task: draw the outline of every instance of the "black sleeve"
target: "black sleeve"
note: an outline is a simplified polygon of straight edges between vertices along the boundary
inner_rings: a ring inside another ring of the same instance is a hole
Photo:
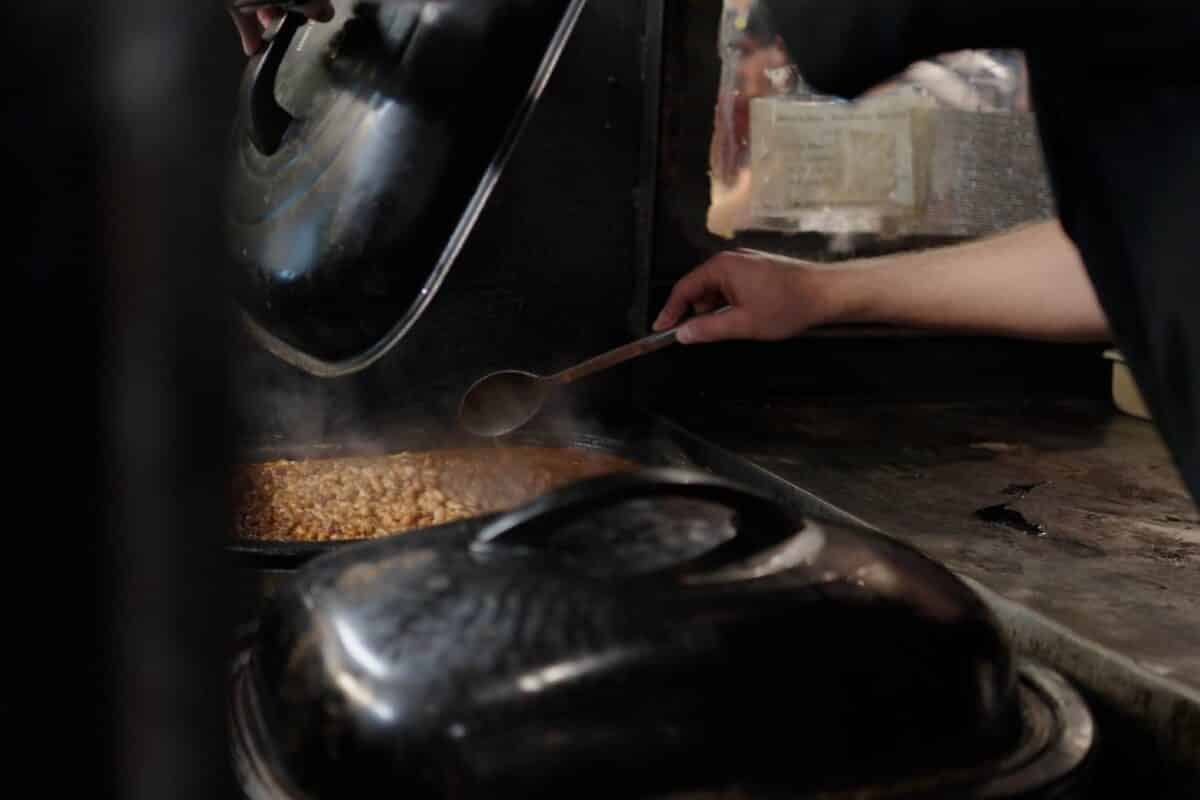
[[[916,60],[959,49],[1026,49],[1042,141],[1062,224],[1080,251],[1113,330],[1194,498],[1200,500],[1200,70],[1192,63],[1200,51],[1200,3],[1195,0],[1048,0],[1036,3],[1029,0],[761,0],[804,77],[819,91],[851,97],[894,75]]]
[[[1149,82],[1137,75],[1096,81],[1094,70],[1033,52],[1029,57],[1039,127],[1062,224],[1080,251],[1114,333],[1194,499],[1200,500],[1200,245],[1200,79]]]
[[[977,3],[964,0],[762,0],[803,75],[818,90],[851,97],[892,76],[911,62],[951,50],[974,48],[1022,48],[1027,52],[1040,131],[1063,227],[1078,247],[1120,345],[1194,499],[1200,499],[1200,72],[1189,62],[1200,49],[1200,1],[1129,0],[1065,1],[991,0]]]
[[[1110,75],[1135,67],[1156,79],[1170,80],[1195,72],[1194,60],[1200,43],[1200,2],[1193,0],[911,0],[758,0],[762,10],[781,36],[805,79],[818,91],[850,98],[893,76],[915,61],[959,49],[1015,49],[1052,51]]]

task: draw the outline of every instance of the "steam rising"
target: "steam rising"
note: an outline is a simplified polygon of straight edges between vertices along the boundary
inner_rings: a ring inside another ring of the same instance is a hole
[[[366,421],[363,393],[367,388],[355,380],[327,380],[311,376],[284,364],[265,352],[255,348],[244,353],[235,373],[237,409],[242,434],[240,440],[247,446],[240,455],[246,460],[317,455],[324,448],[352,451],[360,455],[382,455],[388,450],[382,440]]]

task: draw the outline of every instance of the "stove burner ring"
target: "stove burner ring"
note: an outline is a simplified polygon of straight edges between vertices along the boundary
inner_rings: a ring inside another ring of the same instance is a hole
[[[915,779],[902,786],[857,788],[845,794],[825,794],[828,800],[873,798],[877,800],[946,796],[947,792],[991,800],[1049,798],[1060,800],[1077,796],[1087,773],[1096,738],[1094,721],[1081,695],[1056,672],[1031,662],[1019,664],[1019,690],[1025,729],[1016,751],[1001,762],[951,776],[944,773]],[[253,667],[248,652],[243,652],[234,665],[233,698],[230,709],[231,740],[237,776],[246,800],[298,800],[302,797],[276,768],[252,686]],[[705,800],[705,793],[686,795],[691,800]]]
[[[1024,723],[1022,741],[1016,752],[1002,763],[996,773],[982,788],[980,796],[991,798],[1038,796],[1068,796],[1072,786],[1082,780],[1096,740],[1096,731],[1092,716],[1080,694],[1058,673],[1030,661],[1019,665],[1019,685]]]

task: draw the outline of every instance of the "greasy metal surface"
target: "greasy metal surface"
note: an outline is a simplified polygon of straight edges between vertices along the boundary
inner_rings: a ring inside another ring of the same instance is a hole
[[[1153,426],[1084,401],[962,403],[872,402],[812,398],[786,405],[725,403],[720,410],[691,414],[690,425],[735,452],[916,546],[965,576],[992,607],[1019,653],[1055,667],[1085,689],[1099,715],[1103,757],[1098,782],[1107,788],[1097,796],[1197,797],[1200,783],[1200,522]],[[987,508],[1007,508],[1030,526],[988,523],[976,513]]]
[[[1008,404],[874,403],[823,399],[783,406],[732,408],[703,420],[690,420],[690,427],[903,539],[964,574],[1163,675],[1200,689],[1200,515],[1183,488],[1162,442],[1150,424],[1080,403]],[[1038,535],[980,519],[975,512],[1003,504],[1046,532]]]
[[[1153,674],[1129,658],[1104,647],[1027,607],[1011,601],[972,579],[964,578],[991,606],[1014,649],[1022,655],[1052,665],[1088,695],[1104,743],[1097,783],[1106,787],[1097,797],[1122,798],[1134,793],[1143,797],[1192,800],[1200,794],[1200,692],[1182,683]]]

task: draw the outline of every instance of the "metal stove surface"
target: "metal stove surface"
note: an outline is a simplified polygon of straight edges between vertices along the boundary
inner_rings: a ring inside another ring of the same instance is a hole
[[[1090,713],[1078,693],[1058,674],[1035,663],[1023,662],[1020,669],[1022,706],[1027,728],[1020,748],[1003,763],[992,765],[989,778],[961,788],[963,797],[1083,797],[1082,781],[1091,760],[1097,736]],[[873,530],[872,526],[797,485],[662,418],[629,411],[618,418],[588,424],[549,418],[524,435],[549,437],[625,455],[634,454],[644,463],[702,470],[739,483],[768,496],[790,510],[811,519]],[[253,695],[248,689],[248,665],[242,661],[235,671],[234,731],[238,765],[246,795],[251,800],[296,797],[283,778],[270,769],[269,744],[261,734]],[[303,547],[267,554],[252,547],[235,545],[232,549],[246,573],[272,580],[286,579],[287,572],[332,548]],[[947,776],[931,776],[909,786],[863,787],[841,797],[922,797],[945,796]],[[401,449],[439,440],[437,432],[400,427],[380,435],[384,442]],[[730,796],[762,797],[776,795],[756,793]],[[466,524],[479,525],[487,521],[483,518]]]

